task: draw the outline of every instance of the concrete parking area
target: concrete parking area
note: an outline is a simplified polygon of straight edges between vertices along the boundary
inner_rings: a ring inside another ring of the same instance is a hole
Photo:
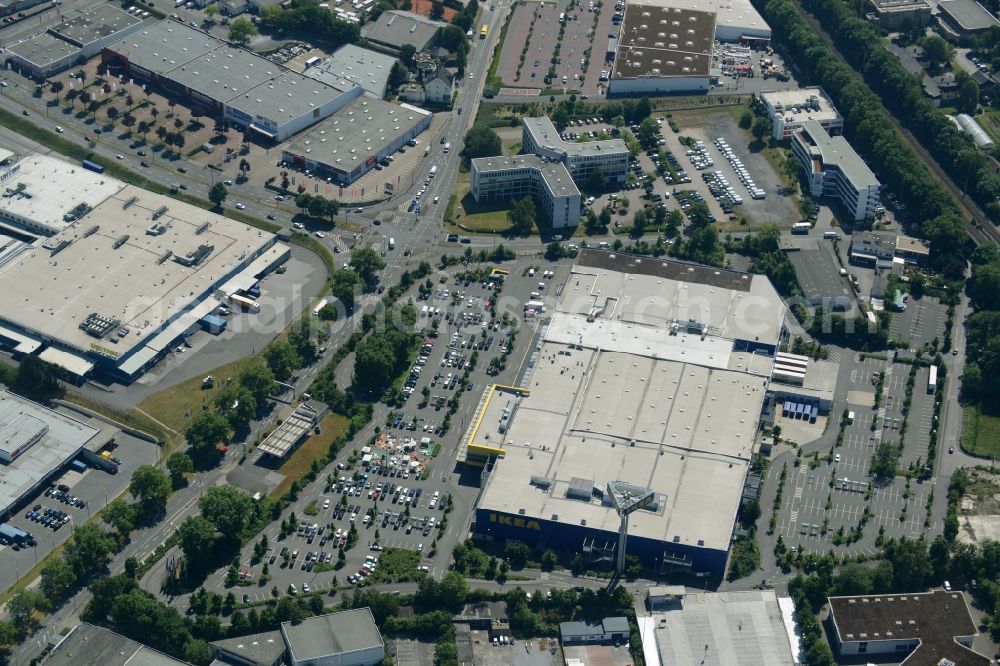
[[[154,444],[123,433],[97,419],[92,419],[74,410],[61,408],[57,410],[90,425],[101,428],[115,437],[117,446],[113,455],[122,461],[117,474],[110,474],[101,470],[88,469],[82,473],[68,470],[52,479],[51,486],[64,485],[69,487],[68,494],[81,499],[86,503],[85,507],[77,507],[55,498],[44,496],[44,487],[33,497],[26,500],[23,505],[8,521],[13,526],[33,534],[38,546],[15,551],[12,547],[0,546],[0,556],[6,564],[0,568],[0,588],[7,589],[52,551],[71,537],[74,528],[87,522],[113,500],[127,490],[132,475],[139,466],[156,463],[161,450]],[[68,513],[69,521],[55,530],[26,517],[26,513],[33,510],[36,505],[40,514],[47,508]]]
[[[924,296],[919,299],[909,298],[905,311],[893,313],[890,328],[890,334],[893,339],[906,341],[911,349],[918,349],[930,344],[936,339],[941,340],[944,333],[947,316],[947,307],[935,297],[929,296]]]

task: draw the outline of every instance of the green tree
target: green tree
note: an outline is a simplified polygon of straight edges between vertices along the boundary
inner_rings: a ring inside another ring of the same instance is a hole
[[[555,551],[551,549],[546,549],[543,553],[540,560],[542,571],[553,571],[558,563],[558,557]]]
[[[63,391],[62,387],[59,383],[62,373],[58,367],[47,362],[34,355],[28,355],[21,360],[15,381],[11,388],[17,393],[34,400],[45,403],[62,395]]]
[[[240,17],[230,22],[228,37],[229,41],[239,46],[246,46],[252,38],[259,33],[256,27],[248,18]]]
[[[354,379],[354,384],[360,388],[374,394],[379,395],[389,386],[395,377],[396,359],[395,351],[389,339],[383,335],[366,337],[356,348]]]
[[[495,131],[485,125],[476,124],[466,132],[462,156],[468,160],[484,157],[498,156],[502,154],[502,150],[500,138]]]
[[[229,384],[218,393],[214,400],[218,414],[227,420],[231,428],[236,431],[246,428],[257,412],[259,404],[249,389],[239,384]]]
[[[216,530],[212,523],[202,516],[190,516],[180,525],[177,531],[181,547],[188,562],[199,570],[203,570],[208,562],[214,547]]]
[[[217,4],[213,3],[206,6],[203,10],[207,20],[213,23],[215,22],[216,17],[220,14],[220,10]]]
[[[370,286],[374,284],[377,276],[378,272],[385,268],[385,263],[371,247],[364,247],[353,250],[352,252],[349,264],[358,274],[366,285]]]
[[[959,85],[958,96],[956,103],[957,109],[961,112],[973,115],[976,113],[979,104],[980,96],[980,89],[978,83],[966,74],[962,79]]]
[[[414,57],[416,53],[416,47],[411,44],[404,44],[400,46],[399,53],[399,59],[405,67],[412,68],[415,63]],[[444,46],[445,34],[451,26],[449,26],[443,29],[438,41]],[[444,47],[452,51],[455,49],[456,45],[449,44]]]
[[[455,611],[460,610],[465,601],[469,591],[468,585],[464,577],[459,573],[455,571],[449,571],[442,579],[438,587],[438,599],[445,608]]]
[[[896,444],[887,442],[882,442],[876,447],[872,462],[871,471],[877,478],[884,479],[891,479],[895,477],[900,456],[899,448]]]
[[[230,427],[228,422],[224,417],[213,411],[204,411],[197,415],[191,422],[185,432],[185,436],[190,448],[190,454],[195,461],[203,465],[217,457],[216,447],[227,439],[230,434]]]
[[[268,397],[276,393],[277,387],[273,373],[267,365],[258,362],[254,362],[245,366],[239,374],[238,379],[240,385],[248,390],[256,402],[258,407],[262,406]]]
[[[183,452],[175,452],[168,457],[166,461],[166,466],[170,476],[174,488],[178,488],[184,485],[185,475],[194,472],[194,467],[193,462],[189,455]]]
[[[165,508],[167,499],[172,489],[170,478],[160,468],[150,465],[142,465],[133,474],[129,487],[130,494],[138,501],[141,511],[148,517],[159,515]]]
[[[642,145],[647,148],[655,146],[660,136],[660,128],[658,123],[652,118],[647,118],[641,122],[637,133],[637,137]]]
[[[136,508],[128,503],[123,498],[117,498],[107,505],[102,512],[102,519],[109,525],[114,528],[122,539],[126,537],[130,531],[134,528],[136,515]]]
[[[212,487],[203,494],[198,503],[203,516],[227,539],[236,540],[255,518],[257,508],[252,498],[244,492],[232,486],[225,485]]]
[[[924,49],[924,57],[930,68],[934,71],[940,70],[950,63],[954,53],[953,47],[945,40],[942,37],[935,35],[924,37],[920,42],[920,46]]]
[[[598,195],[604,192],[607,186],[607,180],[603,172],[600,168],[595,168],[590,174],[587,179],[587,188],[590,193]]]
[[[523,236],[527,236],[535,225],[536,221],[536,214],[534,201],[530,196],[526,196],[520,200],[514,202],[507,214],[507,218],[511,225],[510,229],[512,233]]]
[[[352,312],[354,307],[356,294],[361,290],[364,285],[362,278],[356,271],[352,270],[339,269],[334,271],[331,277],[331,295],[341,302],[346,312]]]
[[[51,602],[55,604],[62,600],[65,596],[74,586],[77,580],[77,576],[72,566],[61,557],[51,557],[43,566],[40,576],[40,589]]]
[[[208,190],[208,198],[215,208],[221,208],[228,195],[228,190],[222,182],[217,182]]]
[[[64,547],[64,558],[74,569],[78,575],[98,569],[104,566],[114,545],[113,538],[95,523],[87,523],[76,528],[71,538]]]
[[[387,85],[390,90],[396,90],[409,80],[410,73],[406,66],[399,60],[396,60],[392,66],[388,76]]]
[[[523,569],[526,565],[531,553],[530,547],[523,542],[515,540],[516,541],[508,541],[505,547],[504,554],[511,567],[516,570]]]
[[[8,600],[6,607],[11,619],[15,625],[24,629],[34,625],[33,612],[38,611],[47,611],[50,607],[48,600],[41,590],[32,588],[26,588],[18,591]]]
[[[749,109],[745,109],[741,114],[739,121],[739,127],[748,131],[751,127],[754,119],[754,115]]]
[[[767,117],[759,116],[755,118],[751,127],[751,134],[756,141],[760,142],[770,135],[772,131],[771,122]]]
[[[206,641],[199,639],[192,639],[185,643],[183,649],[183,658],[195,666],[207,666],[214,660],[214,654],[212,649]]]
[[[282,381],[288,379],[294,370],[298,369],[302,364],[302,359],[294,347],[286,341],[277,341],[272,343],[265,349],[264,357],[275,378]]]

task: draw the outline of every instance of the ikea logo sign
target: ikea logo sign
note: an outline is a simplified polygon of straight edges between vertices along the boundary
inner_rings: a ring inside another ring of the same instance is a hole
[[[489,517],[490,523],[496,523],[500,525],[529,529],[537,531],[541,531],[541,527],[539,522],[535,520],[527,520],[523,518],[500,514],[490,513]]]

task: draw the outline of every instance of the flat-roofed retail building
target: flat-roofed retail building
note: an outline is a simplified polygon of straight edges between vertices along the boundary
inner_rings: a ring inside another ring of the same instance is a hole
[[[401,148],[428,128],[432,119],[431,112],[406,104],[396,104],[367,97],[359,97],[335,114],[284,146],[282,153],[283,160],[314,173],[320,177],[328,177],[341,185],[349,185],[373,168],[381,161]]]
[[[712,52],[715,35],[716,13],[708,11],[697,11],[679,7],[637,3],[627,3],[619,35],[615,61],[609,81],[609,96],[705,92],[709,90],[712,66]]]
[[[97,367],[122,380],[132,381],[174,347],[175,343],[236,291],[246,289],[288,256],[289,250],[274,235],[172,198],[141,189],[50,156],[32,155],[0,172],[0,185],[8,208],[3,220],[24,233],[36,231],[47,237],[13,242],[0,251],[0,343],[24,354],[39,352],[41,356],[82,379]]]
[[[555,230],[577,225],[581,210],[581,194],[564,164],[531,154],[525,155],[478,158],[472,160],[472,194],[477,202],[495,201],[508,203],[526,196],[532,195]]]
[[[488,388],[459,453],[468,463],[488,466],[476,514],[475,531],[484,537],[519,539],[579,550],[595,561],[614,558],[620,521],[607,490],[608,482],[622,481],[652,490],[654,502],[630,515],[627,552],[663,569],[723,574],[750,462],[773,360],[784,322],[785,306],[766,277],[659,259],[584,249],[563,287],[520,388]]]
[[[4,520],[24,499],[34,494],[86,446],[97,441],[100,430],[7,391],[0,391],[0,469],[4,481],[0,486],[0,521]]]
[[[276,64],[252,52],[235,46],[176,20],[164,19],[104,48],[103,61],[113,72],[155,83],[205,109],[213,115],[220,114],[233,123],[274,141],[281,141],[339,110],[364,92],[360,86],[338,88]]]
[[[99,53],[104,46],[139,30],[143,20],[110,4],[102,4],[86,10],[67,10],[59,24],[42,33],[10,45],[6,52],[6,59],[12,69],[16,69],[23,74],[39,79],[48,77],[76,65],[82,64]]]
[[[308,618],[298,623],[284,622],[280,626],[288,649],[288,663],[292,666],[371,666],[381,663],[385,656],[384,643],[369,608],[367,607]]]

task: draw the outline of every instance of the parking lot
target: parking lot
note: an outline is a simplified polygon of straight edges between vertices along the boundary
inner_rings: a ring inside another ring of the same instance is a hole
[[[890,332],[892,338],[907,341],[911,349],[919,349],[929,344],[936,338],[940,341],[944,333],[947,316],[947,307],[941,303],[936,297],[924,296],[919,299],[909,298],[905,311],[893,313]],[[853,272],[863,272],[858,267],[854,267]]]
[[[362,570],[378,579],[378,566],[370,558],[402,559],[392,549],[413,553],[412,564],[438,579],[447,571],[453,545],[467,537],[472,508],[478,489],[478,473],[463,479],[464,468],[455,468],[456,449],[487,382],[512,383],[530,348],[534,327],[519,326],[525,302],[537,291],[541,300],[554,297],[556,286],[568,276],[568,263],[532,270],[526,260],[510,266],[498,298],[497,280],[459,281],[452,277],[434,284],[422,299],[418,292],[412,295],[426,340],[405,386],[408,398],[378,422],[382,429],[374,441],[347,448],[314,482],[301,490],[298,499],[281,518],[295,517],[292,534],[279,540],[276,525],[264,530],[270,548],[262,563],[252,564],[252,544],[239,556],[247,584],[233,591],[257,602],[270,598],[272,585],[284,594],[293,583],[297,592],[327,590],[333,585],[357,582],[349,578]],[[491,366],[514,331],[517,339],[503,370]],[[221,593],[225,586],[225,570],[211,574],[204,586]],[[447,432],[442,429],[450,400],[459,401]],[[335,570],[339,548],[354,540],[354,546],[345,552],[345,565]],[[272,580],[258,584],[265,562]],[[491,320],[486,303],[496,300],[496,317]],[[469,368],[473,354],[478,356],[474,371]],[[183,596],[175,601],[183,608],[188,604]],[[544,279],[545,270],[553,270],[552,278]],[[411,568],[407,575],[420,575]],[[430,394],[425,401],[424,386]]]
[[[833,413],[817,456],[805,455],[797,468],[789,466],[775,531],[790,546],[794,545],[808,551],[824,552],[838,541],[846,553],[873,553],[879,529],[884,529],[884,538],[903,536],[915,537],[938,528],[943,498],[938,497],[928,525],[927,505],[933,486],[898,476],[890,482],[874,482],[870,474],[872,455],[881,442],[899,444],[904,419],[903,408],[911,366],[870,357],[860,359],[854,354],[840,352],[842,366],[838,400],[845,398],[849,417],[844,427],[842,444],[837,447],[835,441],[841,413]],[[899,469],[905,469],[917,461],[926,462],[933,410],[933,396],[926,392],[928,368],[917,368]],[[879,373],[884,373],[881,403],[875,408],[874,397]],[[866,522],[859,540],[848,544],[845,538],[862,523]],[[775,485],[782,469],[774,465],[768,472],[768,482]]]
[[[7,522],[12,526],[30,533],[35,537],[37,546],[23,549],[0,545],[0,555],[6,564],[0,568],[0,585],[5,589],[15,582],[50,552],[69,538],[74,528],[84,523],[106,506],[109,501],[126,491],[132,475],[139,466],[156,462],[160,452],[156,445],[120,432],[100,421],[89,419],[74,411],[60,410],[76,419],[104,429],[100,437],[115,437],[114,457],[120,459],[119,473],[115,474],[88,468],[83,473],[68,470],[56,476],[34,496],[26,500]],[[45,523],[46,510],[65,513],[67,519],[52,521],[48,527]],[[45,490],[62,485],[66,491],[53,496],[46,496]],[[70,504],[70,498],[78,498],[80,502]],[[32,512],[38,513],[33,517],[27,517]]]
[[[512,17],[503,49],[498,74],[505,85],[544,88],[568,88],[590,95],[604,94],[604,84],[601,80],[601,71],[609,67],[605,64],[606,44],[609,37],[617,32],[617,26],[614,22],[615,5],[608,1],[599,6],[587,0],[561,0],[555,3],[530,3],[518,5]],[[545,80],[551,67],[555,76],[549,81]],[[525,45],[524,60],[521,63],[521,52]],[[565,25],[561,41],[558,33]]]

